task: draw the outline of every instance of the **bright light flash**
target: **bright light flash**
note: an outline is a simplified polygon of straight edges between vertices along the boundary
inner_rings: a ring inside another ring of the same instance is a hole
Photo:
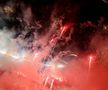
[[[11,57],[15,59],[18,59],[20,57],[17,55],[12,55]]]
[[[89,71],[91,69],[92,59],[93,61],[93,56],[90,56],[89,59]]]
[[[6,54],[6,50],[0,50],[1,55],[2,54]]]
[[[57,77],[55,78],[61,82],[63,81],[63,79],[59,77]]]
[[[13,53],[9,53],[5,50],[0,50],[0,54],[8,56],[13,58],[16,59],[24,58],[25,56],[26,55],[22,55]]]
[[[58,63],[57,68],[64,68],[64,65],[63,64],[59,64]]]

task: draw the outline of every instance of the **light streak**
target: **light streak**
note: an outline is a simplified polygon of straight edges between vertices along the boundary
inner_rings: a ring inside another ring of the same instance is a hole
[[[62,32],[61,30],[60,37],[61,37],[65,31],[66,29],[65,25],[64,27],[61,28]]]
[[[54,78],[51,82],[50,89],[51,90],[52,90],[54,83]]]
[[[71,27],[72,25],[73,24],[69,23],[67,24],[66,24],[62,27],[61,27],[60,31],[61,29],[60,37],[62,37],[65,32],[66,34],[67,30],[68,32]]]
[[[11,57],[15,59],[19,59],[19,56],[17,55],[10,55]]]
[[[50,45],[51,44],[56,42],[56,38],[52,38],[50,41]]]
[[[108,1],[106,0],[101,0],[105,3],[108,4]]]
[[[77,57],[79,55],[75,54],[71,54],[71,56],[73,56]]]
[[[33,58],[33,61],[35,61],[35,60],[39,54],[39,53],[36,52]]]
[[[91,55],[89,58],[89,71],[91,68],[91,66],[93,58]]]
[[[45,80],[44,88],[46,86],[49,79],[49,78],[48,76]]]
[[[9,53],[8,51],[4,50],[0,50],[0,54],[11,57],[11,58],[16,59],[20,59],[25,57],[25,55],[19,55],[18,53],[14,54],[16,53]]]

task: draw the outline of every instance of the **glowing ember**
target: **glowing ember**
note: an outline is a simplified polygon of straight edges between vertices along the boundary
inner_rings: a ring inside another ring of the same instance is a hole
[[[12,7],[11,7],[7,5],[4,7],[4,12],[7,13],[13,13],[13,11]]]
[[[89,58],[89,70],[91,68],[92,62],[93,57],[91,55]]]
[[[95,56],[91,55],[89,57],[89,71],[91,69],[93,62],[95,58]]]

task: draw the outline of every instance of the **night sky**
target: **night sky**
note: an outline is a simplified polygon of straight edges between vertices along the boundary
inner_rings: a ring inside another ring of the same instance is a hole
[[[13,2],[23,2],[27,5],[30,5],[32,8],[33,13],[36,14],[36,18],[38,16],[37,20],[38,19],[40,20],[44,19],[49,20],[49,18],[55,6],[56,6],[56,8],[58,11],[58,15],[61,16],[65,17],[66,21],[87,21],[85,20],[97,21],[101,16],[108,17],[108,4],[104,2],[101,0],[10,0]],[[0,0],[0,4],[3,5],[7,3],[5,2],[9,2],[9,0]]]
[[[97,23],[100,18],[100,17],[104,17],[107,21],[108,15],[108,4],[104,2],[101,0],[9,0],[0,0],[1,7],[4,7],[7,3],[9,4],[10,2],[13,8],[14,8],[14,12],[8,16],[6,13],[2,14],[2,13],[0,14],[1,18],[0,20],[1,24],[0,23],[0,28],[4,28],[2,27],[7,26],[9,28],[15,27],[16,29],[17,34],[16,36],[23,32],[19,29],[23,28],[22,29],[27,25],[24,25],[17,20],[18,17],[22,19],[24,15],[23,16],[24,8],[30,7],[33,15],[33,19],[31,23],[32,23],[31,26],[33,26],[33,23],[35,27],[36,27],[34,23],[36,21],[39,21],[42,26],[41,30],[38,30],[39,34],[43,33],[47,31],[45,28],[47,28],[51,25],[51,21],[54,20],[58,19],[56,18],[62,19],[62,24],[65,24],[69,22],[74,23],[84,22],[89,21],[95,22]],[[77,37],[76,37],[76,39],[80,38],[78,42],[80,44],[84,40],[85,41],[88,41],[87,39],[89,38],[85,37],[82,36],[85,36],[87,32],[83,32],[82,34]],[[32,31],[30,31],[30,32],[27,36],[27,37],[31,35],[32,37]],[[85,45],[85,43],[85,42],[84,43],[80,45]],[[24,3],[24,6],[22,6],[22,3]],[[83,47],[85,46],[81,46],[81,48]],[[77,32],[77,35],[75,34],[77,36],[78,34]],[[89,36],[88,33],[87,35]]]
[[[101,0],[30,0],[26,1],[28,0],[22,0],[27,4],[31,4],[35,12],[36,11],[37,11],[40,17],[41,16],[44,14],[47,14],[50,15],[52,10],[53,9],[55,5],[57,5],[57,9],[58,9],[61,16],[64,15],[66,19],[67,18],[69,21],[71,18],[71,21],[80,21],[91,20],[95,21],[99,19],[99,17],[104,16],[104,17],[108,17],[108,4],[104,2]],[[44,12],[44,10],[46,7],[47,9]],[[45,16],[49,17],[47,15]],[[76,20],[75,18],[76,16]]]

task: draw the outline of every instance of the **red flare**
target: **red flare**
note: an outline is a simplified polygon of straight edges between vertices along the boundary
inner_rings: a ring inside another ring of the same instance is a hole
[[[89,58],[89,69],[91,69],[91,67],[95,59],[95,56],[94,55],[90,55]]]
[[[60,33],[60,37],[64,35],[63,34],[67,32],[72,28],[73,24],[72,23],[69,23],[65,24],[62,28],[61,26]]]

